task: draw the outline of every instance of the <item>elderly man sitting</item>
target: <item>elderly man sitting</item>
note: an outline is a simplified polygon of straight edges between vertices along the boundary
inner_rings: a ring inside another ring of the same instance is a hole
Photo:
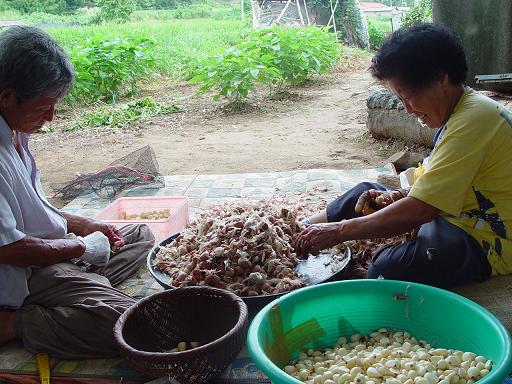
[[[69,90],[74,74],[74,69],[66,54],[48,34],[35,28],[16,26],[4,30],[0,35],[0,300],[0,344],[19,337],[27,349],[34,352],[46,352],[61,358],[80,358],[117,356],[113,335],[113,326],[120,315],[135,302],[132,298],[113,288],[134,273],[143,263],[147,252],[155,241],[147,225],[133,225],[119,229],[101,222],[61,212],[47,201],[40,184],[40,173],[28,147],[28,137],[53,118],[55,105]],[[111,245],[115,245],[121,249],[111,253]]]

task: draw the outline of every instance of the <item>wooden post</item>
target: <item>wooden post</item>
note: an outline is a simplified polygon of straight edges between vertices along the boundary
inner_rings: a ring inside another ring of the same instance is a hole
[[[291,2],[291,0],[288,0],[285,6],[278,17],[275,21],[275,24],[277,24],[280,20],[286,11]]]
[[[337,4],[338,4],[338,0],[336,0],[336,4],[333,9],[333,7],[332,0],[330,0],[330,7],[332,12],[331,19],[333,20],[333,24],[336,41],[338,42],[338,38],[336,25],[336,21],[334,17]]]
[[[392,12],[391,18],[392,32],[393,32],[399,29],[400,27],[400,19],[401,14],[397,9],[393,9]]]
[[[338,5],[338,0],[336,0],[336,2],[334,6],[334,11],[332,5],[332,0],[330,0],[331,11],[331,15],[327,24],[328,27],[333,19],[334,21],[334,14]],[[335,22],[334,23],[335,25]]]
[[[331,22],[332,19],[333,23],[333,24],[336,41],[339,42],[336,25],[335,14],[336,9],[339,3],[339,0],[336,0],[336,2],[333,9],[332,0],[330,0],[331,14],[331,16],[327,24],[327,26],[329,26]]]
[[[305,25],[301,10],[300,0],[296,0],[297,7],[298,11],[299,17],[303,26]]]
[[[310,22],[309,15],[307,7],[306,0],[303,0],[305,11],[306,18],[307,22],[307,25],[310,25]]]
[[[255,28],[259,27],[260,12],[259,5],[257,2],[257,0],[252,0],[251,3],[252,16],[253,26]]]

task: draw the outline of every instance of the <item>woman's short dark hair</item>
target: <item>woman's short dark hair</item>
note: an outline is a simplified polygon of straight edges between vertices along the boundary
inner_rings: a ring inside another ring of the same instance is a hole
[[[12,26],[0,32],[0,91],[6,88],[14,88],[18,103],[41,96],[53,97],[58,98],[64,96],[68,91],[72,83],[75,72],[73,66],[64,50],[45,32],[35,27],[23,26]]]
[[[453,32],[440,26],[431,24],[417,24],[407,28],[402,28],[394,32],[384,43],[373,58],[370,71],[373,76],[380,80],[398,79],[411,89],[421,89],[429,86],[443,75],[447,74],[451,84],[461,84],[465,81],[468,69],[464,51],[460,38]]]

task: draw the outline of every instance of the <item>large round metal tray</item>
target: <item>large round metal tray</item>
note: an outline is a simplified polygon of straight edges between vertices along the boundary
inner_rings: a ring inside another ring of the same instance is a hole
[[[323,252],[316,256],[310,255],[307,259],[301,260],[295,268],[295,270],[302,278],[308,286],[341,279],[344,270],[350,261],[351,253],[350,248],[347,247],[344,254],[333,259],[329,252]],[[172,289],[176,288],[168,284],[170,276],[154,267],[154,262],[156,256],[160,249],[160,246],[164,246],[168,244],[180,234],[176,233],[161,241],[150,250],[147,259],[147,265],[151,274],[164,289]],[[288,292],[284,292],[286,293],[255,296],[249,296],[241,297],[248,306],[249,314],[252,317],[267,304]]]

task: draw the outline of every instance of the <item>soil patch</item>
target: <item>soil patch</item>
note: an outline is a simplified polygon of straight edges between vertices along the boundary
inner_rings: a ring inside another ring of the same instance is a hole
[[[249,104],[237,112],[211,100],[209,95],[193,95],[197,87],[182,83],[145,92],[160,102],[174,102],[184,108],[184,112],[153,118],[151,123],[119,131],[90,129],[73,132],[63,132],[59,128],[71,123],[81,111],[69,111],[56,119],[54,133],[34,135],[31,146],[42,173],[43,188],[50,193],[50,184],[73,179],[77,173],[87,173],[100,170],[112,162],[145,145],[151,145],[157,156],[161,174],[215,174],[284,171],[295,169],[318,168],[359,168],[380,166],[391,153],[404,148],[402,144],[391,144],[373,139],[367,134],[366,125],[367,112],[366,101],[373,80],[366,70],[368,63],[367,59],[347,71],[339,70],[325,76],[320,76],[303,86],[290,88],[278,95],[270,96],[263,93],[250,99]]]

